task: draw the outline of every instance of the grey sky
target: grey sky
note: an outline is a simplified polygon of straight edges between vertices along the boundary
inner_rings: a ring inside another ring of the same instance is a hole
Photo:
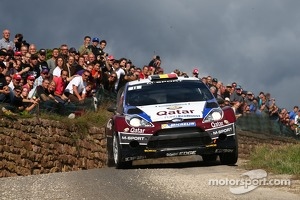
[[[135,65],[141,67],[147,64],[155,53],[162,58],[162,66],[167,73],[177,68],[190,74],[193,68],[198,68],[201,76],[213,75],[225,84],[236,82],[246,90],[251,90],[257,95],[260,91],[269,92],[275,97],[279,106],[291,110],[294,105],[300,105],[299,79],[300,49],[299,43],[300,33],[300,1],[296,0],[160,0],[143,1],[139,0],[94,0],[54,0],[48,1],[34,0],[20,1],[2,0],[0,8],[0,31],[8,27],[13,38],[16,33],[22,33],[27,42],[36,44],[38,48],[53,48],[65,43],[78,49],[82,42],[85,35],[107,40],[108,44],[106,51],[118,58],[125,57],[131,59]]]

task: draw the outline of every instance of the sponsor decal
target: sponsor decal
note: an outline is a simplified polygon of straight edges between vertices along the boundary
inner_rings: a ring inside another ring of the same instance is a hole
[[[130,131],[132,133],[144,133],[145,131],[145,129],[137,128],[131,128]]]
[[[219,127],[224,125],[223,122],[211,122],[211,127],[216,128],[214,127]]]
[[[143,151],[147,153],[148,152],[157,152],[157,150],[150,149],[146,149]]]
[[[125,127],[124,132],[137,133],[144,133],[145,131],[145,129],[137,128],[131,127],[133,128],[128,129],[130,128],[126,128]]]
[[[196,110],[176,110],[172,111],[158,111],[157,114],[158,116],[171,115],[175,115],[179,114],[177,115],[186,114],[194,114],[192,113]]]
[[[133,140],[142,141],[146,138],[145,137],[139,136],[129,136],[123,135],[122,138],[122,140]]]
[[[185,122],[181,123],[177,123],[163,124],[161,126],[162,129],[174,128],[183,127],[194,127],[196,126],[196,122]]]
[[[227,127],[229,128],[221,129],[220,129],[212,131],[211,135],[218,135],[223,133],[232,132],[233,128],[232,130],[232,127]]]
[[[136,86],[134,86],[128,87],[128,91],[140,89],[142,89],[142,86],[140,85]]]
[[[216,144],[208,144],[210,145],[206,145],[206,147],[216,147],[218,145]]]
[[[196,151],[183,151],[181,152],[167,153],[166,154],[167,157],[178,156],[183,156],[192,155],[196,155]]]
[[[217,149],[216,148],[215,153],[233,153],[234,151],[234,149]]]
[[[173,106],[167,107],[167,109],[172,110],[177,110],[183,108],[180,106],[175,105]]]
[[[144,134],[134,134],[124,133],[120,133],[120,143],[123,144],[128,144],[132,141],[134,140],[139,142],[140,145],[146,145],[148,140],[151,136],[152,135]]]
[[[176,122],[174,123],[178,122],[182,122],[184,120],[181,118],[175,118],[171,120],[173,121],[171,122]]]
[[[206,130],[210,135],[210,136],[214,136],[214,137],[219,135],[220,134],[232,135],[233,134],[234,136],[234,133],[233,124],[225,126],[219,128],[215,128]]]
[[[133,157],[127,157],[126,156],[125,161],[130,161],[137,160],[144,159],[147,157],[145,156],[135,156]]]

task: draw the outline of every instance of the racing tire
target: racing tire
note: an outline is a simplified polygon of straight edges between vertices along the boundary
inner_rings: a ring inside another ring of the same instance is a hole
[[[112,141],[110,140],[109,142],[108,138],[106,138],[107,142],[107,150],[106,148],[107,156],[106,164],[108,167],[112,167],[115,166],[113,155],[112,145]]]
[[[238,151],[236,150],[235,149],[234,153],[224,153],[219,155],[220,160],[221,164],[228,165],[235,165],[238,159]]]
[[[127,169],[132,167],[132,161],[126,161],[128,162],[122,161],[122,153],[121,146],[119,142],[119,140],[117,134],[114,134],[113,138],[113,142],[112,147],[114,163],[116,168],[119,169]]]
[[[217,157],[217,155],[215,154],[208,154],[204,155],[201,155],[204,162],[212,162],[216,161]]]

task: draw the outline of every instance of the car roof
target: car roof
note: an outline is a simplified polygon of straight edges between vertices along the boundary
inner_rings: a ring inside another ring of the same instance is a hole
[[[169,79],[165,77],[169,75],[170,75],[170,74],[164,74],[162,75],[155,75],[149,76],[149,77],[145,79],[141,79],[128,82],[128,85],[131,86],[142,84],[144,84],[152,82],[160,81],[164,80],[168,80]],[[176,77],[177,78],[172,78],[170,79],[177,80],[184,80],[182,81],[189,80],[196,80],[200,81],[199,79],[195,77],[191,77],[177,76],[176,74],[171,74],[172,75],[173,76],[175,75]],[[154,76],[162,76],[165,78],[160,78],[153,80],[150,79]]]

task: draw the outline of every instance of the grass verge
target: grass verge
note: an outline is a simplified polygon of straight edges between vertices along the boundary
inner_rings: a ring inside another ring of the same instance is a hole
[[[266,145],[258,146],[255,151],[251,153],[250,157],[249,162],[247,162],[246,168],[256,169],[261,168],[259,169],[264,169],[267,171],[279,174],[286,174],[295,175],[296,177],[300,177],[300,144],[285,144],[287,145],[278,146]]]

